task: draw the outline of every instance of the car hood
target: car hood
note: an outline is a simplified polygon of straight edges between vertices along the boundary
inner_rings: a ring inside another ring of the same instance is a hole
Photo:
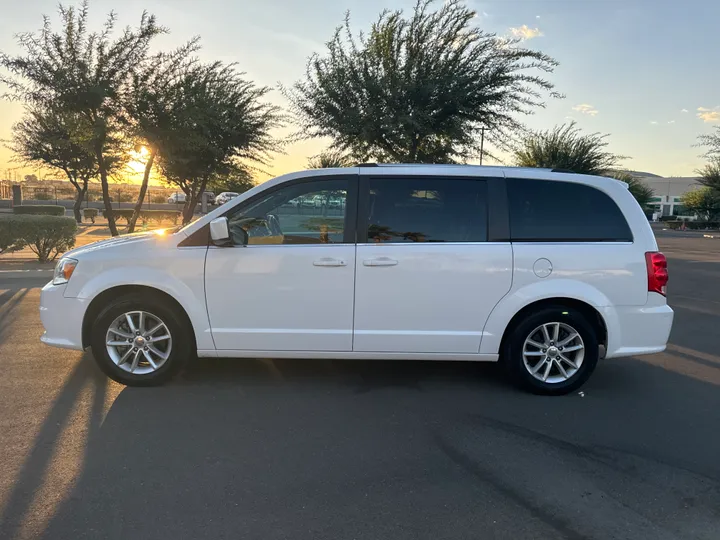
[[[65,253],[63,257],[77,258],[78,256],[113,247],[126,246],[130,244],[142,244],[155,243],[160,236],[157,231],[149,231],[124,235],[102,240],[80,247],[76,248]]]

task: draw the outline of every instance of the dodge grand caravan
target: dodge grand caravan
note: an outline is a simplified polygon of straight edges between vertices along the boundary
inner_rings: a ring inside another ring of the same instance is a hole
[[[674,315],[666,301],[667,266],[644,214],[624,183],[613,179],[536,169],[439,165],[372,165],[345,169],[324,169],[288,174],[259,185],[183,228],[114,238],[70,251],[58,262],[53,280],[42,289],[41,308],[45,344],[79,350],[90,347],[100,368],[114,380],[129,385],[155,385],[170,379],[192,355],[203,357],[458,360],[502,362],[517,383],[535,393],[562,394],[578,388],[588,379],[600,359],[655,353],[665,350]],[[299,205],[309,200],[341,200],[341,204]]]

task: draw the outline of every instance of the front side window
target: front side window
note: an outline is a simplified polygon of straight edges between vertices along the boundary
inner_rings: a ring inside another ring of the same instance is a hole
[[[569,182],[514,178],[507,180],[511,235],[513,241],[594,242],[631,242],[633,237],[624,215],[609,195],[591,186]]]
[[[248,245],[295,244],[328,244],[343,243],[344,239],[347,198],[349,183],[348,179],[332,179],[296,183],[274,190],[270,193],[236,209],[228,217],[229,228],[235,244],[243,244],[244,232],[248,235]]]
[[[368,243],[456,242],[487,242],[487,185],[483,180],[452,178],[419,178],[370,178],[369,183],[369,194],[367,222]]]

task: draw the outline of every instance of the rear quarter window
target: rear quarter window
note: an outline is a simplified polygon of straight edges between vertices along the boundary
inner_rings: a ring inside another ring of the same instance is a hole
[[[612,198],[605,193],[591,186],[569,182],[528,179],[507,179],[511,237],[512,241],[585,242],[633,242],[633,237],[630,228],[622,212]]]

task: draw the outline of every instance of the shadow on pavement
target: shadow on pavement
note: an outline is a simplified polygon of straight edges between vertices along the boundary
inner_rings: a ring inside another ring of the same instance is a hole
[[[126,388],[119,394],[101,427],[91,430],[82,474],[46,529],[43,538],[295,538],[470,538],[485,529],[489,537],[578,538],[682,538],[690,529],[698,539],[720,520],[720,465],[717,460],[720,387],[631,359],[605,362],[581,394],[558,398],[530,397],[502,383],[496,366],[448,362],[394,362],[258,361],[210,359],[194,362],[177,382],[156,389]],[[24,498],[40,481],[51,443],[77,389],[88,380],[86,361],[64,390],[24,470],[6,515],[22,516]],[[686,448],[685,440],[709,439],[706,447]]]

